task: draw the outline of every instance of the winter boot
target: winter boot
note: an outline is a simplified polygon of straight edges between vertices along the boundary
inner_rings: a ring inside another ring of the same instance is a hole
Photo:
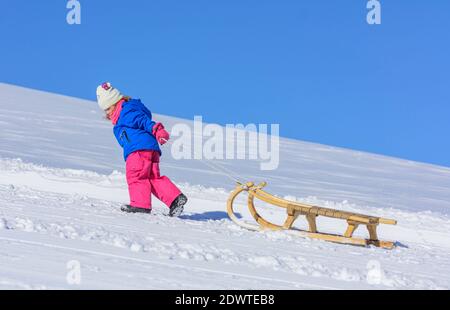
[[[121,211],[128,213],[143,213],[150,214],[152,210],[153,209],[148,209],[135,207],[128,205],[126,205],[121,207]]]
[[[172,203],[170,207],[169,216],[172,217],[177,217],[181,215],[184,209],[184,206],[187,202],[187,198],[184,194],[180,194]]]

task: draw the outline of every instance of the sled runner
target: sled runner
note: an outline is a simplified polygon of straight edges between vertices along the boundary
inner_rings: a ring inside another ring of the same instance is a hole
[[[231,193],[227,203],[227,212],[231,220],[238,225],[244,228],[257,231],[268,230],[285,230],[301,236],[328,241],[346,244],[365,246],[372,245],[387,249],[391,249],[395,246],[394,242],[378,240],[377,229],[379,224],[383,224],[396,225],[398,221],[394,220],[342,211],[314,206],[302,203],[294,202],[276,197],[262,190],[267,185],[265,182],[258,185],[250,182],[245,184],[238,183],[236,189]],[[287,218],[283,225],[276,225],[266,220],[257,212],[254,202],[255,198],[270,204],[286,209],[287,213]],[[348,225],[347,229],[343,235],[338,235],[319,232],[316,223],[317,216],[322,216],[345,220]],[[234,212],[233,205],[235,198],[244,191],[248,193],[248,207],[253,217],[259,225],[253,225],[245,222],[238,219]],[[294,223],[300,215],[305,216],[309,226],[309,231],[300,230],[293,227]],[[353,237],[354,231],[361,225],[366,225],[369,235],[369,239],[357,238]]]

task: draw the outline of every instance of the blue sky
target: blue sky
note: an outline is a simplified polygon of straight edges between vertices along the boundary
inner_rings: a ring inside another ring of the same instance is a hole
[[[106,80],[113,82],[122,92],[142,99],[154,112],[192,119],[194,115],[202,115],[205,122],[226,123],[280,123],[281,134],[288,137],[442,165],[450,166],[450,94],[450,39],[450,1],[382,0],[382,25],[371,26],[366,23],[366,0],[280,0],[132,0],[128,1],[82,0],[82,25],[66,24],[66,0],[27,1],[21,0],[0,0],[0,81],[93,100],[96,86]]]

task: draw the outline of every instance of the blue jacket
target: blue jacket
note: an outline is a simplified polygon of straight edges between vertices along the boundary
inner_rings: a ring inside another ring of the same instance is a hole
[[[150,150],[157,151],[161,154],[160,148],[156,139],[152,134],[152,130],[155,123],[152,119],[152,114],[139,99],[132,99],[123,103],[121,112],[118,121],[113,130],[118,143],[123,147],[125,162],[130,154],[136,151],[143,150]]]

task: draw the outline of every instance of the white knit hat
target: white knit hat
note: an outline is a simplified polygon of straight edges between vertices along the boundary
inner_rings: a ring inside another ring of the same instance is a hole
[[[96,92],[97,96],[97,100],[99,105],[101,109],[106,110],[115,104],[119,101],[125,97],[120,93],[121,92],[113,87],[112,87],[111,83],[107,82],[99,85]]]

